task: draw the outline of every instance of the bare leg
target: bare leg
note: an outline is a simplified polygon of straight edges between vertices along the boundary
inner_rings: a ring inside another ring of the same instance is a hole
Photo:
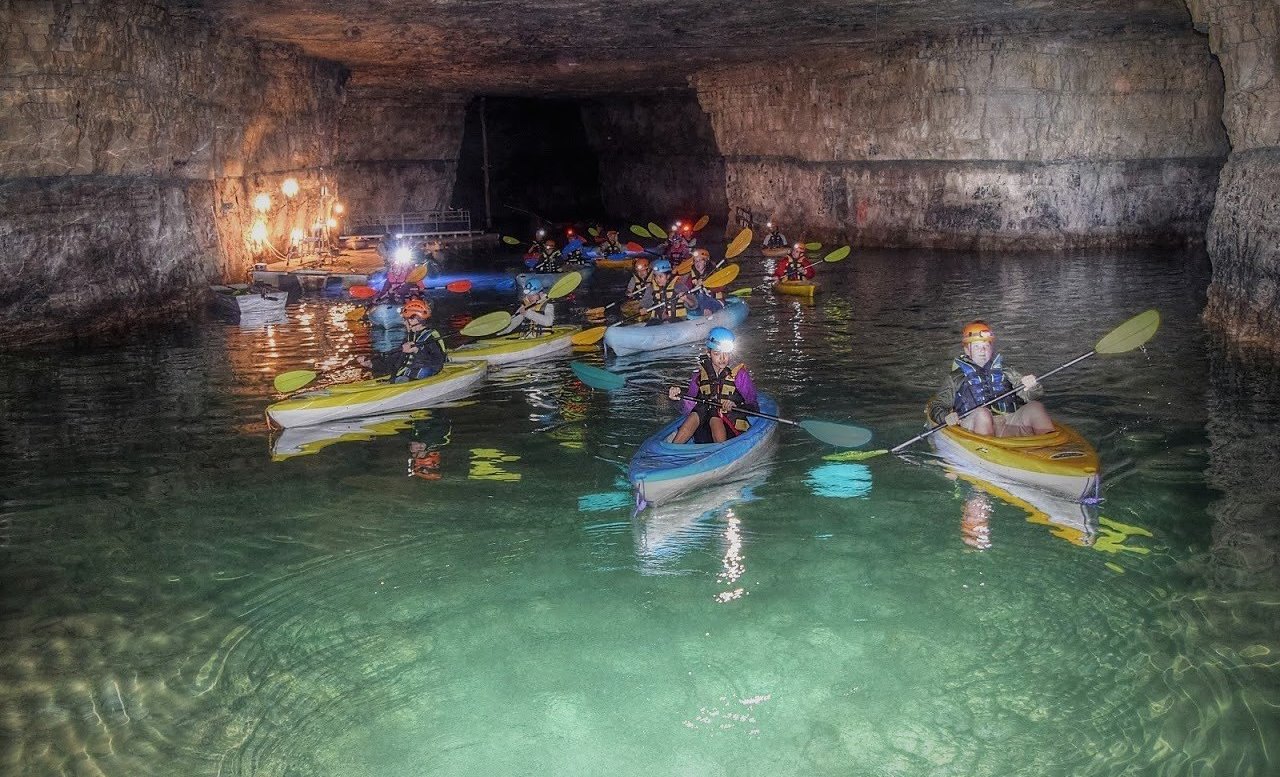
[[[997,432],[998,436],[1026,436],[1051,433],[1054,428],[1053,424],[1043,404],[1038,401],[1032,401],[1020,407],[1016,413],[1009,419],[1010,423],[1001,424]]]
[[[728,437],[728,435],[724,422],[718,417],[713,417],[709,422],[711,432],[714,442],[719,443],[725,442]]]
[[[672,443],[679,444],[687,442],[695,433],[700,423],[697,412],[688,414],[672,439]]]
[[[987,436],[993,436],[995,433],[995,426],[992,414],[988,408],[983,407],[977,409],[961,420],[962,427],[976,434]]]

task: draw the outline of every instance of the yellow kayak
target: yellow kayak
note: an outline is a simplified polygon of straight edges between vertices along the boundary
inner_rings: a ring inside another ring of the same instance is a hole
[[[629,270],[633,268],[634,264],[634,257],[628,257],[619,259],[597,258],[593,263],[597,268],[619,270]]]
[[[775,288],[778,293],[809,298],[812,299],[819,287],[818,284],[810,280],[793,281],[791,280],[782,280],[777,283]]]
[[[1027,484],[1077,501],[1098,496],[1100,485],[1100,463],[1096,450],[1074,430],[1066,425],[1055,422],[1055,430],[1047,434],[1022,437],[989,437],[975,434],[957,426],[944,428],[929,438],[935,449],[947,461],[980,477],[994,477],[1001,480]]]
[[[762,248],[761,254],[766,257],[782,257],[788,255],[790,248],[786,246],[780,246],[782,247]]]
[[[571,336],[581,330],[579,326],[554,326],[550,332],[531,337],[518,333],[476,341],[452,350],[449,354],[450,360],[459,362],[486,361],[493,366],[536,359],[564,352],[569,352],[572,348]]]
[[[440,373],[424,379],[395,384],[385,379],[368,380],[336,385],[310,391],[270,405],[266,411],[269,419],[277,426],[284,428],[317,424],[344,418],[363,417],[423,408],[464,395],[484,378],[487,366],[484,362],[446,363]]]

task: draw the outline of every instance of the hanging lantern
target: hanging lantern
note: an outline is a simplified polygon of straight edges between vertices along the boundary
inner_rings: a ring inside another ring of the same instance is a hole
[[[271,198],[269,194],[265,192],[261,192],[253,197],[253,208],[260,213],[265,213],[271,208]]]
[[[297,179],[292,177],[284,179],[281,188],[286,197],[292,198],[298,194],[300,189]]]
[[[259,219],[252,226],[250,232],[250,237],[255,243],[262,244],[267,241],[268,233],[267,226],[263,220]]]

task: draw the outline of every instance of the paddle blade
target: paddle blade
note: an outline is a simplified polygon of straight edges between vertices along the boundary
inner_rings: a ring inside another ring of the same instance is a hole
[[[627,251],[635,253],[641,253],[645,251],[644,247],[640,244],[633,241],[625,244]]]
[[[873,458],[890,453],[888,449],[877,449],[879,450],[862,451],[856,450],[844,451],[824,456],[824,460],[833,461],[861,461]]]
[[[726,258],[729,259],[733,258],[745,251],[752,241],[753,233],[749,228],[744,228],[735,237],[726,248]]]
[[[597,326],[582,331],[575,334],[570,337],[572,345],[577,346],[588,346],[596,344],[604,337],[607,326]]]
[[[1100,340],[1094,349],[1097,354],[1109,354],[1127,352],[1146,343],[1156,332],[1160,323],[1160,316],[1158,310],[1150,309],[1130,319],[1114,329]]]
[[[694,232],[701,231],[709,223],[710,217],[709,215],[704,215],[696,221],[692,228]]]
[[[686,259],[674,268],[674,273],[678,275],[689,273],[693,264],[692,259]]]
[[[864,445],[872,439],[872,432],[860,426],[816,420],[801,420],[798,425],[819,441],[838,447],[849,448],[855,448]]]
[[[472,287],[472,281],[468,279],[464,279],[449,283],[445,286],[446,290],[456,293],[463,293],[469,291]]]
[[[599,237],[599,230],[594,226],[588,228],[588,234],[593,237]]]
[[[352,298],[357,299],[371,299],[377,295],[377,290],[367,285],[357,285],[349,288],[349,292]]]
[[[300,370],[283,373],[279,375],[274,379],[273,384],[276,390],[282,393],[287,393],[295,391],[307,385],[317,378],[317,373],[309,370]]]
[[[667,231],[651,221],[649,223],[649,234],[652,235],[660,240],[667,240]]]
[[[652,238],[653,236],[645,227],[638,225],[630,225],[630,231],[635,235],[644,238]]]
[[[710,289],[716,289],[724,287],[736,279],[740,271],[740,265],[736,264],[730,264],[713,273],[704,281],[704,287]]]
[[[511,315],[505,311],[495,311],[472,320],[460,330],[460,334],[471,337],[481,337],[493,334],[507,327],[511,320]]]
[[[837,262],[849,255],[850,250],[849,246],[840,246],[840,247],[823,257],[822,256],[822,261],[827,262]]]
[[[512,236],[504,235],[501,239],[503,243],[505,243],[508,245],[518,245],[522,242],[520,240]]]
[[[426,277],[427,273],[427,265],[419,265],[412,270],[406,277],[406,282],[412,284],[418,283]]]
[[[627,380],[622,376],[604,369],[592,366],[579,361],[575,361],[570,364],[572,370],[582,382],[592,388],[603,390],[615,390],[624,387]]]
[[[548,297],[554,299],[562,297],[574,291],[582,281],[582,274],[576,271],[573,271],[564,276],[557,281],[548,292]]]
[[[812,242],[804,244],[805,249],[810,251],[814,251],[821,250],[822,244],[818,242]]]
[[[355,307],[344,314],[346,320],[351,321],[355,321],[365,316],[367,311],[362,307]]]
[[[730,296],[733,296],[741,298],[750,297],[753,292],[753,288],[743,288],[729,292]]]

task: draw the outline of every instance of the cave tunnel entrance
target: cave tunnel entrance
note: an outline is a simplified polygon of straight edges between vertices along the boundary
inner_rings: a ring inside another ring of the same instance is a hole
[[[524,239],[530,237],[539,219],[555,222],[594,220],[604,217],[597,154],[589,144],[579,103],[573,100],[502,97],[477,97],[468,104],[453,196],[454,206],[471,209],[473,225],[485,224],[485,207],[481,111],[483,107],[489,159],[492,229]]]

